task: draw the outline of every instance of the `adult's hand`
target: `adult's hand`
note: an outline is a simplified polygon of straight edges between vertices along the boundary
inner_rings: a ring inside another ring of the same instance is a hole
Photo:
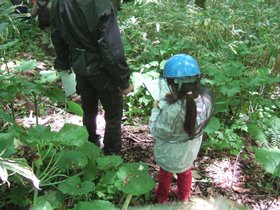
[[[134,89],[132,85],[130,85],[127,89],[123,90],[122,89],[122,93],[125,95],[128,95],[129,93],[134,91]]]
[[[71,69],[56,69],[57,72],[65,72],[69,74],[73,73],[73,70]]]

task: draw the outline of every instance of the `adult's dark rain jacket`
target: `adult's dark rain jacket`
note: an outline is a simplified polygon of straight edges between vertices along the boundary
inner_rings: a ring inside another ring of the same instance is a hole
[[[115,11],[110,0],[53,0],[51,23],[52,29],[52,40],[56,53],[56,58],[54,67],[57,69],[65,70],[71,67],[77,75],[93,77],[91,76],[97,76],[101,78],[99,81],[101,88],[106,88],[107,84],[113,83],[123,90],[129,87],[129,79],[130,73],[129,68],[126,62]]]

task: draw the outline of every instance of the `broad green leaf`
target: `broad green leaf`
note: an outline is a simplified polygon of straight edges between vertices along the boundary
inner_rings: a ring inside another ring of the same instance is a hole
[[[98,184],[99,185],[105,186],[114,184],[116,175],[116,172],[113,170],[107,170],[103,176],[101,178]]]
[[[11,199],[12,203],[22,208],[18,208],[20,209],[25,209],[32,204],[30,200],[30,191],[27,189],[22,187],[18,187],[14,186],[11,190],[9,195]]]
[[[227,98],[217,98],[215,102],[215,107],[214,111],[215,115],[217,113],[226,113],[228,110],[228,105]]]
[[[37,125],[32,127],[28,129],[28,135],[26,139],[25,138],[25,142],[27,142],[33,145],[33,144],[37,145],[38,144],[42,146],[48,143],[48,142],[52,142],[55,135],[51,130],[51,128],[52,127],[48,126]]]
[[[114,155],[110,156],[107,156],[101,157],[97,159],[98,168],[101,170],[107,170],[111,168],[115,168],[122,164],[123,163],[123,159],[120,156]]]
[[[83,112],[82,108],[78,103],[71,101],[67,101],[67,103],[68,111],[69,111],[79,116],[83,116]]]
[[[205,84],[214,85],[217,83],[215,82],[217,81],[206,78],[202,78],[201,80],[201,84]]]
[[[152,61],[147,65],[155,67],[159,66],[159,62],[157,61]]]
[[[36,96],[41,95],[45,90],[40,84],[36,84],[32,82],[27,81],[23,80],[25,81],[22,81],[20,85],[22,89],[21,88],[21,93],[28,95],[31,95],[36,94]]]
[[[94,200],[90,202],[79,202],[76,207],[71,210],[117,210],[114,205],[110,202],[108,201],[98,200]]]
[[[205,131],[207,134],[211,134],[219,130],[221,126],[221,125],[218,118],[214,117],[212,117],[210,121],[205,130]]]
[[[88,141],[86,141],[79,149],[79,151],[84,152],[82,153],[86,154],[89,159],[95,160],[99,157],[101,156],[102,152],[100,148],[95,145],[95,144]]]
[[[93,182],[86,181],[82,182],[78,176],[73,176],[66,179],[66,180],[58,185],[58,189],[65,194],[68,194],[73,196],[77,196],[86,195],[94,190],[94,186],[95,186]]]
[[[27,133],[27,130],[21,127],[16,124],[11,125],[8,129],[8,133],[12,135],[13,137],[13,139],[25,139],[27,135],[28,131]]]
[[[275,176],[280,177],[280,150],[278,149],[257,148],[256,149],[255,147],[256,159],[257,161],[261,163],[266,171],[267,172],[272,174]]]
[[[250,123],[248,126],[248,131],[250,135],[254,138],[259,141],[264,141],[266,140],[266,136],[262,129],[257,125],[255,124]]]
[[[65,150],[64,150],[60,152],[57,157],[58,161],[58,167],[61,169],[76,169],[85,167],[88,163],[88,159],[87,159],[86,155],[79,151]]]
[[[34,70],[35,69],[37,65],[37,61],[35,60],[29,60],[25,61],[21,61],[20,65],[16,66],[15,69],[19,71],[20,71]]]
[[[8,49],[13,46],[17,44],[19,41],[20,40],[16,39],[12,41],[7,43],[3,44],[0,45],[0,50],[4,50]]]
[[[207,65],[204,70],[207,75],[214,76],[217,74],[220,74],[220,72],[217,68],[216,66],[212,65]]]
[[[0,25],[0,34],[4,33],[6,29],[7,31],[8,29],[8,23],[4,22],[1,22]],[[2,46],[1,44],[0,46]],[[1,51],[1,47],[0,49]]]
[[[238,62],[230,62],[232,63],[227,63],[222,65],[222,67],[224,71],[225,74],[230,77],[240,77],[245,70],[245,66],[242,63]]]
[[[63,145],[71,146],[75,146],[79,147],[83,145],[87,141],[87,137],[88,135],[85,127],[72,124],[65,124],[61,130],[56,134],[56,137],[59,143]]]
[[[96,174],[97,176],[98,170],[97,165],[95,160],[91,159],[90,160],[89,158],[88,163],[83,169],[83,180],[88,181],[92,181],[96,179]]]
[[[43,202],[39,202],[33,207],[29,209],[31,210],[52,210],[54,209],[50,203],[51,202],[45,201]]]
[[[14,172],[32,181],[35,188],[40,189],[39,187],[39,183],[40,181],[35,175],[33,172],[32,168],[31,168],[28,166],[26,161],[22,159],[11,159],[1,158],[0,156],[0,167],[9,171]]]
[[[7,114],[1,109],[0,110],[0,118],[7,122],[12,123],[14,123],[15,122],[11,116]]]
[[[154,185],[154,182],[150,175],[149,175],[147,167],[144,163],[126,163],[121,167],[117,173],[117,175],[119,179],[115,184],[118,188],[120,190],[127,194],[132,195],[139,195],[144,194],[148,192],[153,189]]]
[[[220,87],[220,91],[225,95],[231,97],[235,96],[236,94],[240,93],[240,87],[237,81],[234,81],[230,84],[231,83],[227,83],[226,85]]]
[[[38,205],[36,206],[45,206],[43,205],[47,202],[49,202],[52,208],[53,209],[57,209],[61,208],[64,204],[65,196],[61,192],[57,190],[58,191],[48,191],[43,195],[38,197]],[[41,210],[44,208],[40,208],[37,210]]]
[[[45,71],[40,71],[40,82],[43,83],[51,83],[57,80],[58,78],[57,72],[55,71],[47,70],[43,70]]]
[[[55,88],[53,87],[47,87],[49,86],[45,87],[46,88],[45,95],[50,98],[51,101],[55,103],[55,102],[59,102],[65,104],[66,98],[65,94],[62,90],[62,89]]]
[[[274,100],[275,105],[279,108],[280,108],[280,100],[279,99],[275,101]]]
[[[145,80],[146,79],[150,79],[151,80],[159,78],[160,76],[159,72],[158,72],[155,70],[150,70],[144,74],[142,74]]]
[[[214,75],[214,77],[215,83],[219,85],[220,86],[226,86],[231,80],[225,75],[220,72],[218,72],[218,73]]]
[[[160,63],[160,69],[163,70],[165,65],[167,61],[168,60],[162,60]]]
[[[9,102],[13,100],[18,94],[18,88],[13,86],[9,86],[5,89],[7,90],[1,90],[0,94],[0,98],[5,100]]]
[[[255,75],[253,76],[255,77],[250,78],[250,81],[248,81],[247,85],[252,88],[256,89],[257,88],[265,85],[269,85],[273,84],[278,83],[280,82],[280,78],[278,77],[274,77],[269,73],[267,68],[261,68],[263,69],[259,69],[259,73]]]
[[[11,155],[16,153],[18,151],[15,148],[14,139],[14,135],[13,135],[10,133],[0,133],[0,153],[4,150],[3,156],[2,154],[1,157],[6,158],[10,157]]]

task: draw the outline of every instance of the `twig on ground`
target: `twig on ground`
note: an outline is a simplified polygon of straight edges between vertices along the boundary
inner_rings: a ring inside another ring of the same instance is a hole
[[[125,139],[128,139],[133,141],[137,143],[141,143],[139,142],[146,143],[150,143],[154,141],[152,140],[142,140],[140,139],[132,133],[128,132],[129,131],[125,131],[123,134]]]
[[[230,192],[232,192],[233,188],[233,186],[235,178],[237,167],[237,166],[239,162],[240,156],[243,151],[243,148],[242,148],[236,158],[234,166],[233,165],[232,177],[230,189]]]

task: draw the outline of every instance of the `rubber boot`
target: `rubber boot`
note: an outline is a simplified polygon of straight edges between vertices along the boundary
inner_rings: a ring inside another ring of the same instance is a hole
[[[191,170],[187,170],[186,172],[180,173],[177,174],[178,177],[177,182],[178,189],[179,199],[184,202],[187,202],[191,192],[192,179],[192,175]]]
[[[168,197],[173,174],[164,170],[161,167],[160,170],[158,174],[158,183],[159,181],[158,188],[156,190],[156,198],[158,203],[167,203],[168,201]]]

